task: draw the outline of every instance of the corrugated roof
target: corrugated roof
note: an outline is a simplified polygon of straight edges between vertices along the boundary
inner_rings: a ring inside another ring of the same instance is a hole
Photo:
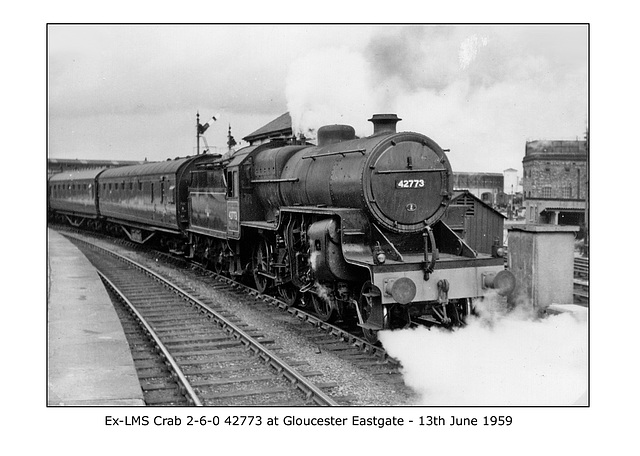
[[[290,114],[287,112],[280,116],[257,130],[250,134],[244,137],[243,140],[248,141],[255,139],[262,136],[267,136],[274,133],[292,131],[292,124]]]

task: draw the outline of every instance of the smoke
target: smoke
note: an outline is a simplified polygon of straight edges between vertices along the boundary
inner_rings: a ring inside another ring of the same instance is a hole
[[[290,65],[286,88],[287,105],[292,119],[292,126],[295,133],[302,133],[309,138],[314,136],[317,129],[321,126],[329,124],[344,123],[352,124],[359,134],[365,134],[366,120],[376,108],[376,95],[370,79],[371,72],[365,59],[360,53],[344,48],[330,48],[319,50],[297,60]]]
[[[586,310],[583,317],[567,313],[537,319],[527,310],[510,311],[495,299],[490,298],[476,304],[477,316],[469,319],[467,326],[453,331],[422,328],[380,332],[380,339],[388,353],[402,362],[405,382],[421,395],[420,404],[441,406],[460,405],[508,406],[521,405],[565,405],[584,404],[588,385],[587,326]]]
[[[410,27],[383,27],[363,46],[315,49],[291,64],[286,83],[287,102],[295,131],[309,136],[322,125],[340,123],[352,124],[358,136],[370,136],[373,127],[366,121],[374,113],[396,113],[403,119],[398,130],[422,132],[453,152],[450,157],[455,170],[497,171],[520,166],[526,140],[532,138],[568,139],[583,135],[586,128],[587,99],[586,30],[557,27],[477,27],[415,26]]]

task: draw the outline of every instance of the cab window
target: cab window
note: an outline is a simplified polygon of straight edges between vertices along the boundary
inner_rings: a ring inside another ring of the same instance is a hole
[[[233,198],[237,196],[237,171],[227,171],[227,197],[229,198]]]

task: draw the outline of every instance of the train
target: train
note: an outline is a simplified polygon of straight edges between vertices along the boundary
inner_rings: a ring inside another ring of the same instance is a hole
[[[404,328],[419,324],[447,327],[461,326],[473,311],[473,300],[493,291],[507,297],[515,288],[515,276],[505,268],[504,250],[498,240],[490,254],[476,252],[442,220],[453,194],[452,169],[446,153],[434,140],[418,132],[397,132],[396,125],[401,119],[395,114],[374,114],[369,120],[373,125],[372,135],[358,138],[350,125],[326,125],[317,130],[317,144],[298,140],[276,140],[247,146],[223,155],[206,153],[153,163],[55,174],[48,181],[48,207],[53,220],[124,236],[137,243],[156,243],[161,247],[201,263],[219,273],[241,279],[249,278],[259,292],[276,294],[289,305],[312,307],[321,319],[328,322],[340,320],[359,326],[365,338],[375,343],[381,330]]]

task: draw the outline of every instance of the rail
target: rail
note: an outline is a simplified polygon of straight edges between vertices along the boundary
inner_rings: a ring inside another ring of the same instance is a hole
[[[179,287],[169,282],[158,274],[139,263],[115,252],[74,236],[77,240],[114,257],[134,267],[178,294],[205,312],[228,334],[243,345],[266,364],[272,366],[281,377],[285,378],[297,389],[303,392],[307,399],[312,401],[318,405],[331,406],[338,406],[336,402],[285,361],[263,345],[242,329],[206,304],[191,295]]]
[[[579,278],[583,278],[587,279],[589,274],[589,258],[575,257],[574,260],[574,277]]]
[[[181,368],[151,326],[136,308],[112,282],[100,271],[96,271],[104,283],[117,295],[118,299],[126,305],[135,316],[146,333],[153,339],[154,343],[160,352],[174,374],[176,379],[181,386],[182,392],[190,403],[196,406],[201,406],[203,405]]]

